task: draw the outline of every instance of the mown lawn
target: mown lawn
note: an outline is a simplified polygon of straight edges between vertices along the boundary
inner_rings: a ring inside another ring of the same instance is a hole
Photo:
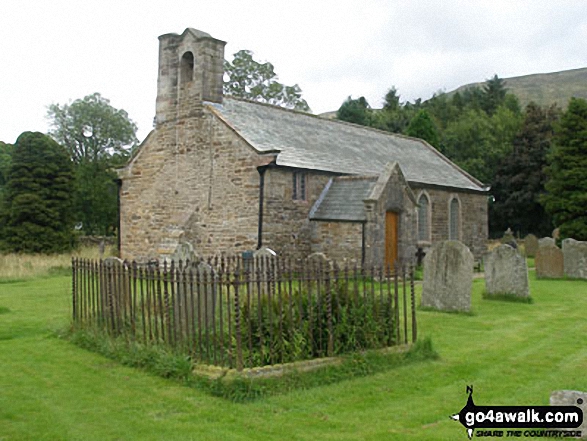
[[[466,439],[464,427],[449,419],[449,415],[460,410],[466,402],[465,386],[473,383],[477,405],[546,405],[553,389],[587,390],[587,346],[584,339],[587,334],[587,281],[535,280],[531,272],[532,304],[482,300],[483,280],[475,280],[472,315],[419,311],[420,337],[430,336],[440,356],[438,360],[411,364],[371,376],[240,404],[213,397],[204,392],[127,367],[82,349],[57,336],[55,331],[66,327],[69,320],[69,278],[63,276],[0,284],[0,440],[244,440],[249,439],[274,440],[453,440]]]

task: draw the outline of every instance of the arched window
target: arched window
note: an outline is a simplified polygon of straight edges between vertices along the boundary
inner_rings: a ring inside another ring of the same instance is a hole
[[[460,205],[458,199],[455,197],[453,197],[450,202],[449,209],[449,240],[460,240]]]
[[[180,83],[182,84],[193,81],[194,59],[193,53],[188,51],[188,52],[184,53],[181,59],[180,72]]]
[[[429,200],[426,194],[422,193],[418,200],[418,241],[430,241],[429,215],[429,211],[430,207]]]

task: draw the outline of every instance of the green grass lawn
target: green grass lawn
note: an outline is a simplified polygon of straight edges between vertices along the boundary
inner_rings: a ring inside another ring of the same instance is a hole
[[[587,281],[536,280],[531,272],[532,304],[482,300],[484,280],[475,280],[471,315],[418,311],[420,337],[431,337],[440,359],[406,365],[370,376],[239,404],[119,364],[101,356],[84,350],[57,336],[55,331],[67,326],[69,319],[69,277],[56,277],[0,284],[0,440],[244,440],[248,439],[339,440],[466,440],[464,427],[449,419],[449,415],[460,410],[466,402],[465,386],[473,383],[476,405],[547,405],[551,389],[587,390],[587,345],[583,342],[587,331]]]

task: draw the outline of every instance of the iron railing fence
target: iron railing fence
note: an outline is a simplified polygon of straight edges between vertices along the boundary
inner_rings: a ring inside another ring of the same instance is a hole
[[[188,355],[196,362],[241,369],[336,355],[359,350],[381,348],[414,342],[417,337],[417,328],[413,268],[397,266],[392,272],[390,268],[339,267],[336,263],[269,257],[244,258],[239,256],[217,258],[196,262],[161,263],[153,262],[147,264],[109,259],[99,261],[74,258],[72,262],[73,321],[75,327],[94,327],[116,338],[122,337],[148,345],[161,344]]]

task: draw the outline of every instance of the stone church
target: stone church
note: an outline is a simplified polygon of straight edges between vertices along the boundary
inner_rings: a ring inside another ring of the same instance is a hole
[[[225,42],[190,27],[181,34],[166,34],[159,37],[159,63],[155,126],[126,167],[120,170],[120,241],[122,258],[143,260],[170,256],[181,242],[190,242],[200,255],[234,254],[267,246],[282,255],[300,258],[320,251],[333,259],[355,259],[368,265],[413,260],[418,247],[425,249],[435,242],[448,239],[462,241],[479,258],[484,251],[488,233],[487,216],[487,188],[422,140],[277,107],[223,96],[223,66]]]

